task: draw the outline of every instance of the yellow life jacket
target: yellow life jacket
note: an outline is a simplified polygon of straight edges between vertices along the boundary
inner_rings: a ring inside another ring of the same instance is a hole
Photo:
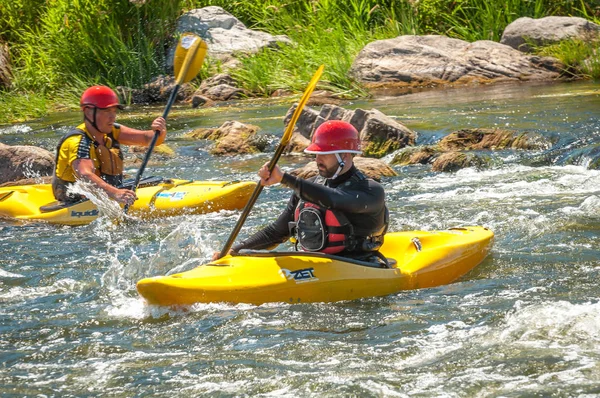
[[[87,129],[84,122],[63,137],[57,147],[55,174],[52,182],[54,194],[57,200],[68,201],[79,198],[67,197],[66,188],[77,180],[71,163],[78,159],[91,159],[94,165],[95,173],[108,183],[114,186],[122,184],[123,156],[118,139],[120,135],[120,125],[115,123],[110,133],[104,135],[105,146],[96,141]]]

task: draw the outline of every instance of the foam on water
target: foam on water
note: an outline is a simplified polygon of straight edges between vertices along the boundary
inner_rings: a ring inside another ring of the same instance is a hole
[[[84,291],[89,286],[89,282],[82,282],[67,278],[54,281],[51,285],[45,286],[26,287],[18,286],[10,287],[6,290],[0,292],[0,300],[5,303],[10,302],[18,302],[30,300],[37,297],[43,297],[60,294],[70,293],[78,291]]]
[[[24,278],[24,275],[12,273],[4,270],[2,269],[0,269],[0,279],[13,279]]]
[[[32,128],[26,125],[22,124],[17,124],[9,126],[1,128],[0,129],[0,135],[5,134],[21,134],[28,133],[32,131]]]

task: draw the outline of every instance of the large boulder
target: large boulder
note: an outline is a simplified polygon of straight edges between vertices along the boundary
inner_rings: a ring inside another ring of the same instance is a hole
[[[501,38],[500,42],[520,51],[529,52],[536,46],[548,45],[569,39],[579,39],[585,41],[590,41],[599,37],[600,31],[600,25],[594,23],[583,18],[575,17],[553,16],[550,16],[538,19],[534,19],[527,17],[518,18],[506,27]]]
[[[191,32],[196,34],[206,41],[208,48],[208,55],[218,59],[228,59],[237,53],[255,53],[265,47],[276,47],[283,43],[291,45],[291,40],[285,35],[274,36],[265,32],[248,29],[243,23],[220,7],[216,6],[211,6],[192,10],[179,17],[176,30],[176,35],[187,32]],[[170,50],[171,54],[169,64],[172,69],[174,48]]]
[[[0,183],[25,179],[52,175],[54,171],[55,160],[53,154],[45,149],[33,146],[21,146],[23,145],[11,146],[0,143]]]
[[[436,35],[420,36],[408,35],[370,43],[362,49],[356,58],[350,70],[351,76],[369,88],[404,88],[456,84],[485,83],[504,81],[552,80],[559,77],[563,66],[558,60],[550,57],[540,57],[527,55],[509,46],[491,41],[478,41],[471,43],[461,40]]]
[[[416,133],[390,117],[375,109],[367,111],[362,109],[348,110],[338,106],[328,104],[321,107],[320,112],[306,106],[299,117],[295,127],[298,132],[307,138],[311,138],[315,129],[327,120],[341,120],[349,122],[358,130],[362,145],[363,155],[369,157],[381,157],[408,145],[415,145]],[[289,110],[284,120],[285,126],[289,123],[297,105],[293,105]]]

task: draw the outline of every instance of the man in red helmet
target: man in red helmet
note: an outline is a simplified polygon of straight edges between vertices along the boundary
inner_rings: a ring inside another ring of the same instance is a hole
[[[164,141],[166,134],[166,121],[160,116],[152,122],[150,130],[138,130],[116,123],[117,109],[123,109],[115,92],[107,86],[94,86],[87,89],[81,96],[80,105],[85,121],[62,138],[57,147],[56,165],[52,185],[55,198],[59,201],[67,203],[82,200],[82,196],[68,192],[67,188],[79,179],[90,182],[105,191],[109,197],[123,204],[132,204],[136,199],[135,191],[118,188],[123,179],[123,155],[121,151],[121,144],[128,145],[149,146],[156,130],[160,132],[156,145],[160,145]]]
[[[387,266],[387,262],[377,250],[381,247],[388,224],[388,212],[385,202],[385,192],[380,184],[364,176],[353,164],[353,157],[361,152],[358,132],[352,125],[344,121],[334,120],[323,123],[314,132],[311,145],[304,149],[306,153],[315,154],[319,175],[306,180],[298,178],[283,172],[277,165],[270,174],[267,162],[259,171],[262,185],[267,186],[280,183],[294,191],[285,209],[276,221],[251,236],[242,242],[233,246],[231,251],[236,252],[242,249],[262,249],[271,248],[294,236],[296,241],[296,248],[305,251],[314,251],[339,255],[376,263],[380,266]]]

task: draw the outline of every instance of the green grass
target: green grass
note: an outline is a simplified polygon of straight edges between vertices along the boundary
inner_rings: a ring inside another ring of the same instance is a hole
[[[13,92],[0,94],[0,109],[3,109],[0,113],[0,124],[5,124],[21,122],[23,121],[40,117],[47,113],[49,104],[45,97],[32,93],[22,93]]]
[[[591,43],[580,40],[565,40],[555,44],[538,48],[535,50],[539,55],[551,56],[560,60],[566,67],[564,73],[568,77],[578,76],[597,80],[600,79],[600,39]]]
[[[212,5],[220,6],[237,17],[250,28],[262,30],[275,35],[284,34],[292,39],[294,45],[284,45],[277,49],[265,49],[257,54],[241,57],[241,67],[232,72],[243,88],[256,95],[268,97],[276,88],[302,92],[319,64],[327,65],[318,87],[349,97],[363,96],[367,92],[347,74],[357,54],[369,42],[405,34],[442,34],[470,41],[485,39],[498,41],[506,25],[522,16],[537,18],[549,15],[572,15],[594,20],[600,15],[600,7],[592,0],[266,0],[0,0],[0,42],[9,42],[13,62],[14,80],[8,93],[0,92],[0,101],[16,118],[40,116],[47,107],[54,108],[56,103],[76,104],[81,92],[92,83],[113,86],[140,87],[165,71],[166,50],[174,41],[172,34],[178,16],[191,9]],[[597,52],[589,54],[578,44],[562,44],[546,52],[564,60],[572,72],[598,78],[599,72]],[[220,62],[208,59],[200,74],[201,79],[223,70]],[[22,101],[19,97],[28,98],[34,92],[36,99]],[[9,120],[5,111],[0,120]]]

